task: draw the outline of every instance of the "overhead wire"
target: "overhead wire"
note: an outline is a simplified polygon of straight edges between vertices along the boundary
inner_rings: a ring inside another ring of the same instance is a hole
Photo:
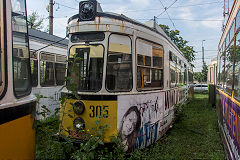
[[[162,12],[158,15],[156,16],[157,18],[164,13],[168,11],[167,10],[174,5],[177,1],[178,0],[175,0],[172,4],[167,7],[165,7],[163,12]],[[164,7],[161,1],[159,0],[161,3],[163,7]],[[169,13],[167,13],[167,14],[168,14]]]
[[[220,1],[217,1],[213,2],[201,3],[197,4],[187,5],[171,6],[171,8],[179,8],[192,7],[204,5],[214,4],[219,3],[223,3]],[[123,11],[123,13],[132,12],[142,12],[146,11],[149,12],[150,11],[161,10],[165,8],[159,8],[161,9],[157,8],[151,8],[153,9],[149,9],[135,10],[127,10]]]
[[[66,5],[61,4],[57,2],[54,3],[57,4],[57,5],[65,7],[70,9],[79,10],[78,8],[74,8]]]
[[[186,21],[223,21],[219,19],[184,19],[176,18],[172,18],[172,20]],[[137,20],[150,20],[150,18],[141,18],[139,19],[134,19]],[[156,18],[159,19],[170,19],[168,18]]]
[[[167,11],[168,8],[164,7],[163,2],[162,4],[161,0],[158,0],[161,4],[163,8],[164,8],[167,15],[170,21],[172,22],[173,26],[175,29],[176,31],[176,29],[175,25],[173,21],[169,15]],[[176,2],[177,0],[174,1]],[[173,2],[173,4],[174,4],[174,3]]]

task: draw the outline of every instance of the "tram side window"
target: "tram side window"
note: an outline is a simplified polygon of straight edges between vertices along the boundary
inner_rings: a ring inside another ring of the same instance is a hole
[[[235,20],[234,22],[233,20],[233,22],[230,29],[230,35],[229,36],[231,42],[232,38],[233,40],[234,34]]]
[[[30,51],[30,60],[31,70],[32,82],[32,86],[35,87],[38,85],[38,60],[37,60],[38,58],[37,53],[34,51]]]
[[[2,62],[3,58],[1,58],[5,55],[1,54],[0,55],[0,96],[3,90],[4,81],[3,83],[4,76],[4,66]]]
[[[3,83],[2,76],[3,78],[2,73],[3,75],[2,71],[3,69],[2,64],[1,60],[2,62],[2,58],[0,54],[0,85],[1,87]],[[3,88],[0,88],[0,92],[1,94],[1,89]]]
[[[180,83],[179,82],[179,69],[176,69],[176,73],[175,71],[176,75],[176,84]]]
[[[138,90],[142,90],[152,88],[162,88],[163,86],[163,48],[161,45],[157,45],[146,41],[141,39],[137,39],[136,42],[136,46],[137,46],[136,50],[137,56],[137,88]]]
[[[40,83],[42,87],[47,87],[56,85],[55,84],[54,78],[55,80],[54,73],[54,69],[55,55],[51,54],[43,53],[41,53],[40,70]]]
[[[66,64],[66,60],[67,60],[66,56],[64,56],[56,55],[55,71],[56,83],[56,85],[64,85],[65,80]]]
[[[66,62],[66,56],[58,55],[47,53],[41,53],[40,70],[40,83],[42,87],[47,87],[59,85],[63,85],[65,81]]]
[[[169,61],[173,61],[173,54],[170,50],[169,53]]]
[[[216,58],[218,58],[217,62],[217,66],[220,66],[216,69],[217,77],[217,85],[221,84],[220,83],[220,71],[221,65],[220,61],[221,61],[220,57],[221,51],[218,53],[218,57]]]
[[[226,76],[226,84],[225,89],[228,94],[231,94],[232,92],[233,76],[233,69],[234,53],[234,43],[233,41],[227,49],[226,54],[225,70]]]
[[[220,60],[220,76],[219,74],[220,78],[220,84],[223,88],[225,81],[226,77],[225,79],[226,75],[225,74],[225,53],[226,52],[222,53]]]
[[[131,90],[133,85],[132,70],[132,58],[131,45],[131,41],[130,37],[122,35],[112,34],[109,38],[108,58],[107,65],[107,79],[106,84],[107,90],[114,92],[121,91],[129,91]],[[146,60],[148,66],[151,60],[151,59],[147,57]]]
[[[240,26],[240,11],[239,9],[236,17],[236,32],[237,30]]]
[[[170,74],[171,78],[170,76],[171,80],[171,85],[170,86],[171,88],[176,87],[176,76],[175,67],[171,66],[170,67]]]
[[[30,70],[28,42],[27,27],[26,18],[25,1],[11,1],[12,7],[12,34],[13,50],[12,48],[13,54],[12,52],[13,58],[13,70],[14,88],[15,96],[19,98],[24,96],[30,94],[31,90],[30,74]]]
[[[226,47],[229,45],[230,39],[229,40],[230,35],[230,31],[228,31],[226,38]]]
[[[182,81],[182,72],[180,70],[179,75],[179,82],[181,85]]]
[[[186,86],[187,82],[187,69],[184,69],[184,83]]]
[[[240,99],[240,32],[239,32],[236,37],[236,42],[235,46],[236,44],[235,48],[236,46],[235,51],[236,51],[235,56],[235,69],[234,84],[234,96],[239,99]]]
[[[4,60],[4,54],[6,53],[2,52],[2,54],[0,54],[0,95],[2,94],[4,86],[4,79],[3,81],[4,77],[4,73],[5,75],[4,70],[4,63],[2,63],[3,58]],[[5,45],[2,44],[4,41],[2,36],[4,36],[4,33],[2,28],[1,26],[0,33],[0,38],[1,36],[0,41],[0,46],[2,51],[4,51],[5,50],[1,47]],[[2,17],[4,16],[1,16],[0,19],[0,23],[2,24],[1,22],[3,21]],[[1,10],[0,15],[2,14],[3,10]]]
[[[177,56],[174,55],[174,57],[173,61],[177,64],[178,59]]]

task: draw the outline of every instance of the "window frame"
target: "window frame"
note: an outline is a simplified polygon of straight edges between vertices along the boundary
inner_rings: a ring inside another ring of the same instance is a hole
[[[235,66],[234,68],[235,64],[235,44],[234,40],[235,38],[232,40],[231,41],[226,49],[225,54],[225,59],[224,68],[224,72],[226,77],[225,78],[224,90],[228,95],[232,95],[232,93],[234,89],[233,87],[234,83],[234,76],[235,78],[234,70]],[[232,77],[232,81],[229,86],[231,87],[229,87],[226,85],[228,84],[227,80],[229,72],[226,73],[226,62],[228,62],[228,64],[231,64],[230,61],[227,61],[227,55],[231,46],[233,46],[233,60],[232,67],[230,68],[232,71],[232,76],[229,77]],[[230,90],[230,92],[226,90],[229,88]]]
[[[221,75],[222,75],[221,70],[224,74],[224,76],[225,76],[225,67],[226,57],[226,53],[224,50],[220,55],[220,61],[219,74],[219,78],[220,82],[219,80],[220,86],[220,87],[223,91],[226,79],[226,77],[224,77],[223,76],[223,80],[222,82]],[[221,59],[224,57],[224,60]],[[223,61],[223,65],[222,63]]]
[[[235,87],[235,82],[236,78],[235,80],[236,72],[236,54],[238,54],[240,55],[240,51],[239,53],[237,53],[236,45],[237,47],[237,40],[238,36],[240,41],[240,30],[238,30],[235,32],[234,41],[234,69],[233,82],[233,86],[232,90],[233,96],[235,99],[240,100],[240,95],[239,97],[234,93],[236,92]],[[239,21],[240,19],[240,9],[239,11]],[[240,66],[240,61],[239,64]],[[240,42],[239,43],[240,45]]]
[[[135,56],[136,54],[135,62],[136,70],[135,68],[136,81],[135,79],[136,83],[136,89],[138,92],[142,92],[154,90],[163,90],[164,88],[164,54],[165,52],[164,47],[163,45],[146,39],[139,37],[138,36],[135,40]],[[140,40],[145,41],[152,44],[159,46],[161,46],[163,52],[162,63],[162,68],[154,67],[153,64],[153,59],[152,57],[154,56],[151,56],[151,66],[148,66],[138,65],[137,56],[138,56],[137,51],[137,40]],[[150,69],[150,76],[148,77],[152,78],[151,75],[151,70],[154,69],[162,70],[162,86],[160,87],[152,87],[138,88],[137,80],[138,76],[138,67],[140,67]]]
[[[239,8],[236,15],[235,20],[235,36],[238,31],[239,33],[240,28],[240,8]]]
[[[133,73],[134,75],[133,60],[134,58],[133,53],[134,55],[133,48],[133,39],[130,35],[126,34],[116,33],[111,33],[108,37],[107,44],[108,44],[106,52],[107,52],[106,55],[106,60],[107,58],[106,65],[105,81],[105,87],[106,91],[108,91],[110,93],[115,93],[130,92],[133,90],[134,86],[132,85],[134,85],[133,81],[134,83],[134,78]],[[108,66],[109,56],[108,51],[109,53],[110,39],[111,35],[116,35],[125,36],[129,38],[130,42],[130,50],[131,54],[130,52],[131,58],[131,63],[130,67],[131,65],[132,78],[131,76],[132,82],[131,80],[132,86],[132,87],[127,90],[119,90],[113,91],[115,90],[109,90],[107,87],[107,80]]]
[[[169,84],[170,88],[174,88],[177,87],[176,78],[177,78],[176,75],[176,66],[174,66],[170,64],[169,65],[169,76],[170,74],[169,78],[170,80],[169,79],[170,85]],[[175,85],[172,86],[172,70],[174,73],[174,83],[173,84]]]
[[[58,85],[57,80],[58,82],[57,77],[57,72],[56,68],[57,70],[56,64],[64,64],[65,65],[65,69],[64,78],[64,80],[66,75],[67,61],[67,56],[65,55],[56,54],[56,58],[55,61],[56,59],[54,67],[55,73],[55,82],[56,86],[61,86],[65,84],[65,79],[63,83],[63,84]],[[65,62],[57,61],[57,56],[61,57],[59,56],[66,58],[66,61]]]
[[[103,88],[104,73],[104,69],[105,51],[106,49],[103,43],[96,42],[96,43],[94,42],[92,42],[88,45],[92,46],[91,45],[97,46],[99,45],[103,47],[103,55],[102,60],[103,58],[103,65],[102,63],[103,68],[102,73],[102,81],[101,86],[99,90],[77,90],[77,92],[85,92],[89,93],[91,92],[96,93],[102,90]],[[71,53],[70,51],[72,47],[77,46],[86,46],[86,44],[82,43],[78,43],[80,44],[75,44],[69,47],[67,55],[67,59],[68,61],[66,67],[67,67],[65,75],[66,73],[67,77],[71,77],[69,75],[69,63],[70,53]],[[68,80],[66,83],[66,87],[69,91],[68,84]]]
[[[38,71],[40,75],[40,79],[38,80],[41,87],[50,87],[63,86],[65,82],[61,85],[58,85],[57,83],[57,79],[56,64],[65,64],[65,67],[67,67],[67,62],[65,62],[57,61],[57,56],[61,56],[66,58],[67,61],[67,56],[65,55],[53,53],[48,52],[44,51],[42,51],[39,53],[40,55],[39,57],[41,58],[37,61],[39,62],[39,66]],[[42,76],[41,67],[41,62],[49,62],[53,63],[53,67],[54,83],[53,85],[42,85],[41,80],[41,74]],[[54,61],[48,60],[42,60],[42,54],[53,55],[54,57]],[[66,69],[65,71],[64,78],[66,74]]]
[[[25,36],[24,38],[26,42],[26,48],[28,53],[28,57],[26,62],[28,63],[28,72],[29,80],[28,78],[29,84],[27,89],[26,87],[26,91],[21,93],[22,94],[18,94],[16,90],[16,85],[14,81],[14,61],[14,54],[13,50],[14,46],[14,33],[15,31],[13,29],[13,12],[11,9],[11,18],[10,22],[11,26],[11,34],[12,42],[11,46],[12,50],[11,56],[12,54],[12,74],[13,80],[12,78],[13,88],[14,96],[18,99],[25,97],[31,94],[32,88],[31,72],[30,61],[30,57],[29,40],[28,28],[27,21],[27,15],[26,2],[25,0],[23,1],[25,8],[25,14],[26,14],[24,18],[26,30],[26,33],[19,32],[21,33],[19,34],[25,34]],[[10,2],[12,3],[12,1]],[[12,4],[11,5],[12,8]]]
[[[2,9],[2,12],[0,14],[0,21],[3,25],[4,24],[1,28],[0,32],[1,36],[0,43],[1,47],[0,60],[1,61],[0,64],[1,65],[0,67],[1,73],[0,71],[1,76],[0,93],[0,100],[4,97],[7,91],[8,74],[7,59],[7,44],[6,21],[6,1],[1,1],[0,6]],[[3,7],[1,7],[2,5]]]
[[[35,85],[37,86],[33,85],[33,77],[31,73],[31,79],[32,87],[37,87],[39,85],[39,81],[38,74],[40,70],[39,67],[39,59],[37,58],[39,58],[38,54],[40,53],[36,52],[36,50],[31,50],[29,51],[30,53],[30,68],[31,66],[31,61],[37,61],[37,85]],[[36,58],[31,57],[31,52],[35,53],[34,52],[36,53]],[[31,70],[32,72],[32,67]]]

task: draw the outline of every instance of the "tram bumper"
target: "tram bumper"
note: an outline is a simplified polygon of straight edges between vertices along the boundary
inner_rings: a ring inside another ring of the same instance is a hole
[[[107,143],[111,142],[111,138],[117,136],[117,100],[84,100],[70,99],[66,99],[66,101],[61,104],[60,115],[60,135],[68,137],[72,139],[76,142],[83,142],[89,139],[94,136],[98,136],[102,138],[103,142]],[[84,111],[80,115],[76,108],[76,103],[81,102],[84,106]]]

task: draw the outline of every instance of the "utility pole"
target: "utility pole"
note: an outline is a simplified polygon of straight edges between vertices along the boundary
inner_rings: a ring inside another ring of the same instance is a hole
[[[53,32],[53,0],[49,0],[49,34],[51,34],[52,36]]]
[[[203,42],[206,40],[202,40],[202,60],[204,66],[204,49]]]

